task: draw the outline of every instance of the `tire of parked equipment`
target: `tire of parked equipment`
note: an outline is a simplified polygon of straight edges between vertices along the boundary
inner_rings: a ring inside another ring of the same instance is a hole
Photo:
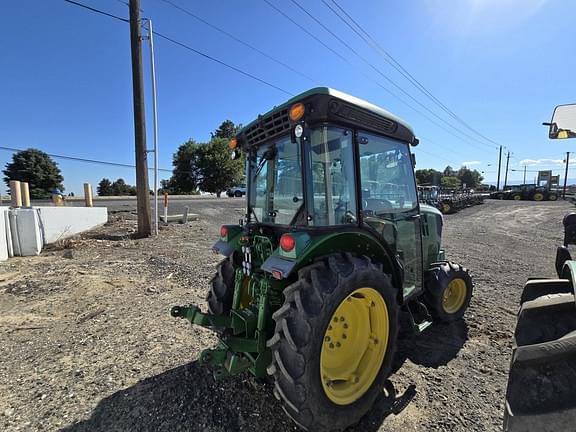
[[[532,198],[535,201],[543,201],[544,199],[544,194],[541,192],[535,192]]]
[[[504,416],[504,432],[537,432],[573,430],[576,419],[576,370],[573,365],[576,361],[576,314],[574,314],[574,295],[569,293],[546,295],[524,303],[519,311],[517,325],[515,330],[512,357],[506,394],[506,402]]]
[[[517,201],[522,199],[521,195],[519,194],[514,194],[512,198],[513,200]]]
[[[558,198],[557,194],[553,193],[550,193],[548,196],[548,200],[551,201],[556,201]]]
[[[242,197],[243,195],[241,191],[235,191],[234,196],[237,197]]]
[[[443,322],[451,322],[460,319],[469,305],[472,296],[473,286],[472,280],[467,269],[457,264],[449,262],[438,263],[438,264],[425,273],[425,290],[424,299],[429,311],[435,320]]]
[[[233,299],[235,281],[234,280],[234,270],[231,257],[229,257],[220,262],[217,267],[217,271],[211,281],[211,288],[206,298],[208,303],[209,312],[217,315],[221,315],[229,312],[231,308]]]
[[[329,256],[299,271],[298,280],[284,290],[285,303],[273,316],[276,323],[275,332],[268,344],[272,351],[273,360],[267,371],[275,380],[274,395],[280,400],[283,410],[300,426],[309,431],[339,431],[357,423],[367,412],[381,393],[391,368],[397,340],[399,306],[397,300],[398,291],[392,286],[390,277],[367,257],[357,257],[347,254]]]
[[[452,212],[453,210],[453,205],[452,203],[448,201],[445,201],[441,203],[441,212],[444,214],[448,214]]]

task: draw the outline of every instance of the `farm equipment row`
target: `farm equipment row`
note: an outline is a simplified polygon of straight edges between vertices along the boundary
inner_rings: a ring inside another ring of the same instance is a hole
[[[509,187],[502,191],[497,191],[490,194],[490,199],[513,200],[517,201],[521,200],[540,201],[556,201],[560,194],[555,190],[542,186],[538,186],[534,184],[523,184],[521,185],[514,185]]]
[[[483,204],[486,195],[469,190],[452,190],[442,189],[435,186],[418,186],[419,201],[423,204],[427,204],[437,208],[444,214],[449,214],[457,212],[464,208],[476,205]]]

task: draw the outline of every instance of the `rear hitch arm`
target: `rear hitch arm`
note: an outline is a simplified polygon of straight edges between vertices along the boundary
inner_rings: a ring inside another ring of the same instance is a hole
[[[172,316],[188,320],[190,323],[206,327],[224,327],[226,328],[231,327],[232,322],[231,317],[228,316],[214,315],[201,312],[200,308],[194,305],[187,305],[183,306],[176,306],[172,307],[170,312]]]

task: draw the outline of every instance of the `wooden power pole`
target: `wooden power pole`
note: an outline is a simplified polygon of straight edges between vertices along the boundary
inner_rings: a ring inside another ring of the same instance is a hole
[[[507,156],[506,166],[505,175],[504,186],[503,190],[506,190],[507,184],[507,179],[509,166],[510,152],[511,151],[508,151]]]
[[[566,155],[566,161],[564,182],[563,191],[563,199],[566,199],[567,179],[568,175],[569,161],[569,156],[570,152],[567,152]]]
[[[151,218],[148,176],[144,100],[143,75],[141,44],[140,7],[140,0],[129,0],[130,32],[132,67],[133,93],[135,138],[136,179],[137,199],[138,229],[138,235],[143,238],[151,235]]]

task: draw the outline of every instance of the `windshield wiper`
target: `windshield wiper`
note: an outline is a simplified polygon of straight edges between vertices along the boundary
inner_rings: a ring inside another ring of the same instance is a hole
[[[262,158],[259,163],[256,169],[254,176],[255,179],[260,173],[263,168],[264,164],[269,160],[271,160],[275,158],[277,154],[277,150],[275,146],[271,147],[263,153]]]

